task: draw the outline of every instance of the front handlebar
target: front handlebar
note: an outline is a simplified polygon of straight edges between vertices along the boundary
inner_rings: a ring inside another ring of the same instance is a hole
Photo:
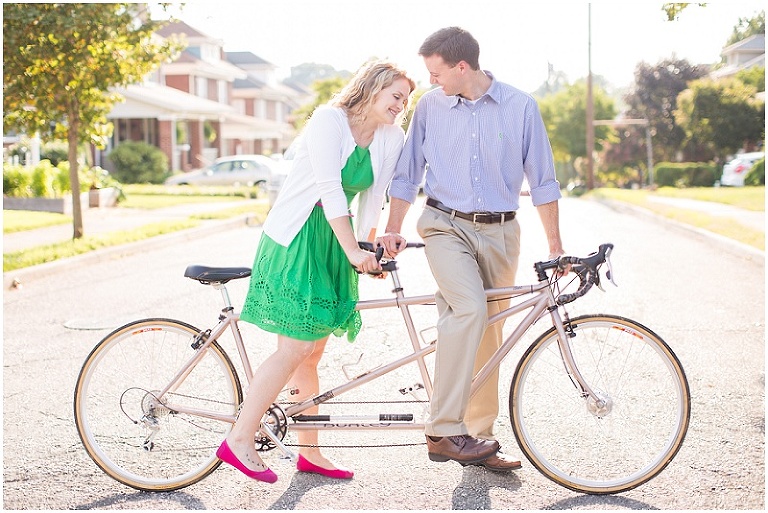
[[[364,250],[375,253],[377,261],[381,262],[384,251],[384,247],[382,246],[374,247],[373,243],[364,241],[358,241],[358,246]],[[396,269],[396,260],[389,260],[382,263],[382,271],[369,272],[366,274],[379,275],[383,272],[389,272]],[[424,244],[420,242],[409,243],[406,244],[406,248],[423,248]]]
[[[579,277],[580,283],[578,289],[572,293],[559,295],[556,299],[556,303],[561,306],[571,302],[587,293],[595,283],[599,286],[600,280],[598,270],[602,264],[607,262],[609,269],[606,276],[613,283],[613,275],[610,263],[610,255],[614,246],[610,243],[600,244],[598,251],[586,257],[563,256],[544,262],[538,262],[534,265],[539,281],[550,279],[545,271],[556,269],[562,272],[570,265]]]

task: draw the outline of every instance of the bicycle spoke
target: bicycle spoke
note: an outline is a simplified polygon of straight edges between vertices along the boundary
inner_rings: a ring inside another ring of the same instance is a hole
[[[660,339],[625,320],[606,317],[574,320],[575,335],[569,342],[577,367],[587,383],[606,403],[601,409],[592,398],[583,398],[573,380],[565,371],[555,331],[538,339],[522,359],[515,376],[510,397],[510,412],[518,442],[531,461],[547,476],[569,488],[590,493],[611,493],[632,488],[651,478],[663,469],[678,450],[687,428],[690,406],[687,383],[676,359],[669,349]]]
[[[191,344],[195,331],[184,324],[160,320],[135,323],[110,335],[97,347],[83,366],[76,393],[75,411],[78,430],[89,454],[100,467],[117,480],[136,488],[147,490],[168,490],[188,485],[205,476],[219,465],[214,452],[230,428],[230,423],[169,409],[169,405],[233,416],[240,401],[239,387],[231,363],[218,346],[210,345],[205,355],[179,386],[163,397],[158,395],[194,353]]]

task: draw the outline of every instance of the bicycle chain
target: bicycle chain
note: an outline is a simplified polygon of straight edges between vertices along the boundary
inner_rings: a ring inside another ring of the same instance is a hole
[[[426,441],[419,443],[387,444],[363,445],[337,445],[303,444],[283,444],[287,447],[312,448],[356,449],[361,448],[376,448],[403,447],[422,446],[426,445]],[[323,404],[327,405],[352,404],[401,404],[428,403],[428,401],[410,400],[404,400],[402,401],[330,401]],[[297,402],[285,402],[281,404],[287,405],[298,404]]]
[[[365,445],[325,445],[303,444],[283,444],[287,447],[312,448],[336,448],[344,449],[348,448],[352,449],[357,448],[377,448],[400,447],[423,446],[427,442],[419,443],[387,444]],[[403,400],[401,401],[336,401],[324,403],[328,405],[355,404],[409,404],[428,403],[428,401],[410,400]],[[201,399],[198,397],[176,392],[170,394],[191,399]],[[210,399],[205,399],[206,401],[218,404],[231,405],[232,403]],[[296,402],[284,402],[281,404],[288,405],[299,404]],[[197,425],[188,419],[183,419],[193,425]]]

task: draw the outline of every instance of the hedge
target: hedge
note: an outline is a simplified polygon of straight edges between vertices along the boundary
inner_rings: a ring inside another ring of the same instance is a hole
[[[655,183],[658,187],[667,186],[682,188],[689,187],[713,187],[718,176],[718,168],[713,162],[687,162],[681,163],[665,162],[661,162],[654,167]]]

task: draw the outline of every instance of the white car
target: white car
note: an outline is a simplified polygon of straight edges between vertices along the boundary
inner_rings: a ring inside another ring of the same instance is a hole
[[[273,174],[277,172],[277,163],[272,159],[263,155],[235,155],[216,159],[210,166],[201,169],[174,175],[165,180],[165,185],[239,185],[264,187],[271,179]]]
[[[744,186],[744,180],[746,175],[757,161],[765,157],[764,152],[751,152],[749,153],[738,154],[735,158],[724,165],[723,172],[719,183],[724,186]]]

